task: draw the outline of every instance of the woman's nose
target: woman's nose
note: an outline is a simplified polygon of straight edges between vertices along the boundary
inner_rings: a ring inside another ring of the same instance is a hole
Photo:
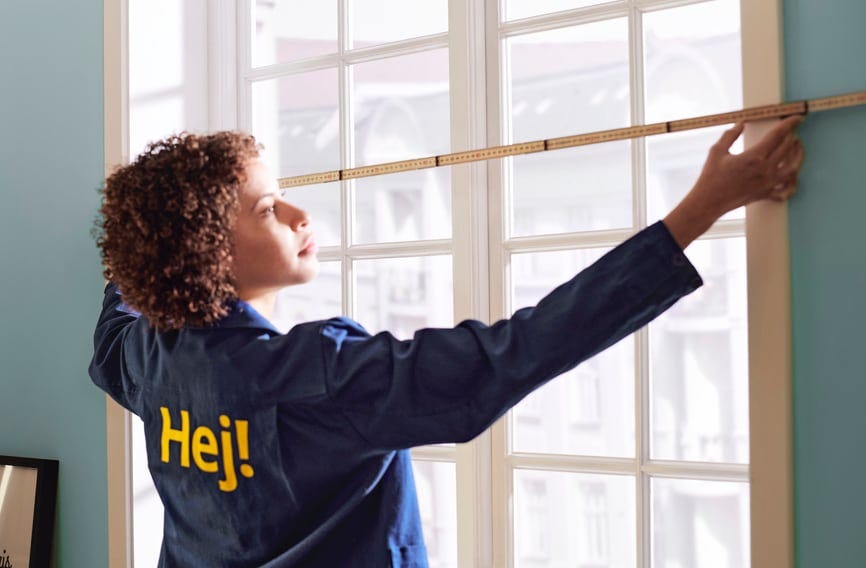
[[[295,231],[304,230],[310,223],[310,216],[305,210],[291,204],[287,203],[285,205],[286,217],[284,221],[286,223]]]

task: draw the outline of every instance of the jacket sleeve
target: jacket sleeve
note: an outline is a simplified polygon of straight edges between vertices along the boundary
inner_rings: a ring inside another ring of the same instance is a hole
[[[535,307],[518,310],[512,317],[488,326],[478,321],[464,321],[452,329],[422,329],[410,340],[402,341],[385,332],[371,337],[347,320],[333,321],[322,329],[328,395],[357,431],[374,449],[389,450],[434,443],[465,441],[474,438],[530,392],[644,326],[703,282],[663,224],[659,222],[634,236],[543,298]]]
[[[123,304],[119,289],[112,283],[108,283],[104,292],[103,305],[94,334],[94,352],[89,368],[89,373],[94,383],[127,409],[136,412],[138,388],[127,368],[123,358],[124,340],[134,323],[141,316]]]

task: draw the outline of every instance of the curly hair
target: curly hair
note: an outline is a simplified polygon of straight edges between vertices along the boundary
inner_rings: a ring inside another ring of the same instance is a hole
[[[220,132],[208,135],[181,133],[150,144],[133,163],[118,168],[109,176],[100,192],[103,199],[95,232],[104,265],[104,275],[122,290],[125,303],[142,314],[160,331],[191,326],[210,326],[227,314],[229,305],[237,296],[232,269],[233,227],[238,205],[238,190],[245,181],[247,163],[258,156],[260,147],[251,135],[235,132]]]

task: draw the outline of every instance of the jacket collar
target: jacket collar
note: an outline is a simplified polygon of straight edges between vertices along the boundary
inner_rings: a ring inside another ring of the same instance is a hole
[[[217,328],[248,328],[263,329],[271,332],[275,334],[280,334],[280,331],[266,318],[245,301],[239,300],[235,300],[229,307],[229,314],[213,326]]]

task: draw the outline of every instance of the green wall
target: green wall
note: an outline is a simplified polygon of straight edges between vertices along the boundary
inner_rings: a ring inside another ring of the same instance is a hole
[[[795,499],[797,568],[830,567],[866,567],[866,406],[866,196],[866,107],[855,107],[811,115],[801,130],[807,153],[799,196],[790,203],[790,230],[793,318]],[[866,89],[866,2],[861,0],[784,0],[786,99],[800,100]]]
[[[0,5],[0,454],[60,459],[56,553],[58,567],[98,567],[107,565],[105,409],[104,395],[91,386],[86,370],[91,350],[91,331],[98,312],[101,284],[98,258],[90,232],[98,203],[97,188],[103,176],[102,0],[1,0]]]

